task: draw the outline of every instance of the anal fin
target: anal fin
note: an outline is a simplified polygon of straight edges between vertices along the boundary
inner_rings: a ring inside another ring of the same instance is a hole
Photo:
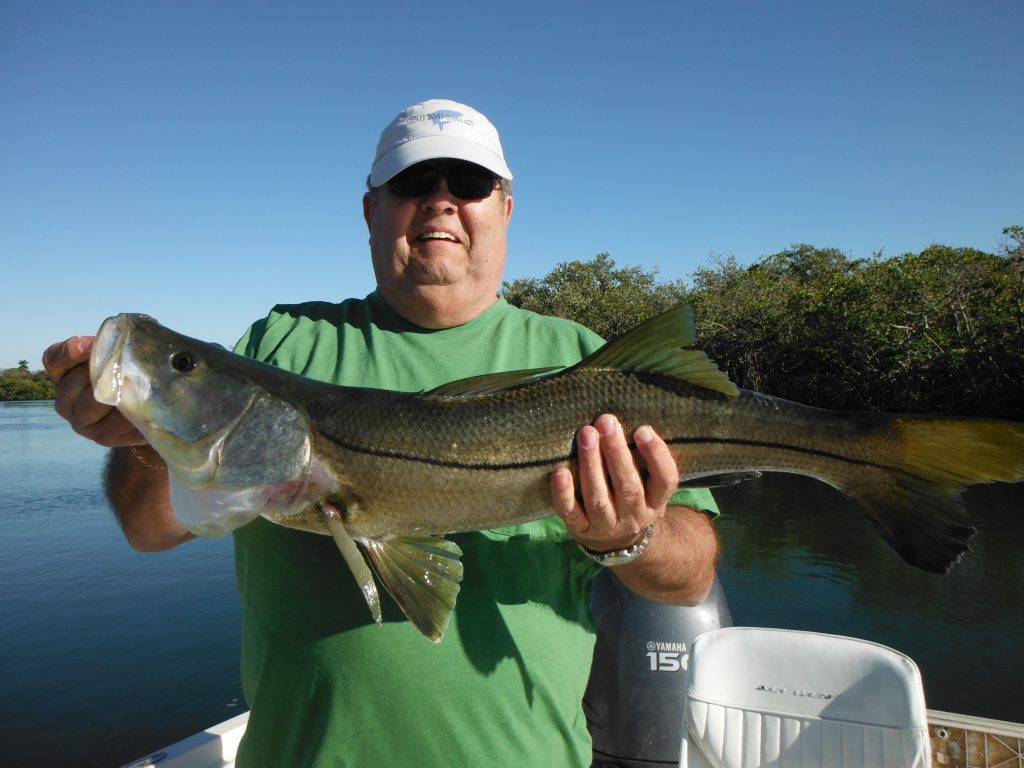
[[[439,642],[442,638],[453,611],[463,575],[463,568],[460,558],[462,553],[457,544],[439,536],[396,536],[364,541],[365,551],[377,575],[408,618],[430,641]]]

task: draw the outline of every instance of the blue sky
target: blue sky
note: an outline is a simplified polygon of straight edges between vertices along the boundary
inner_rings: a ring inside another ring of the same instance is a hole
[[[856,257],[917,251],[934,242],[996,250],[1004,226],[1024,223],[1024,53],[1020,45],[1024,6],[1020,1],[716,2],[411,3],[0,0],[0,251],[6,331],[0,336],[0,369],[27,358],[34,370],[49,342],[94,331],[108,314],[139,310],[182,332],[229,345],[275,302],[360,296],[373,289],[360,198],[379,130],[404,106],[426,98],[451,98],[475,105],[497,124],[517,183],[507,277],[543,276],[558,262],[608,251],[619,264],[659,268],[663,279],[685,277],[720,254],[748,263],[799,242],[840,248]]]

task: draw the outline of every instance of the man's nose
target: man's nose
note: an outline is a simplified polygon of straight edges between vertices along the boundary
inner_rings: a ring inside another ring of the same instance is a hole
[[[458,199],[449,191],[446,180],[442,175],[431,190],[421,198],[421,206],[426,210],[453,210],[457,207]]]

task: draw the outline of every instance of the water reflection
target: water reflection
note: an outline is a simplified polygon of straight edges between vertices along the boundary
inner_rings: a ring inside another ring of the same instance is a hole
[[[719,525],[724,551],[720,574],[736,624],[797,628],[859,636],[889,645],[911,655],[922,668],[930,707],[1018,721],[1024,720],[1024,707],[1018,699],[1024,676],[1014,663],[1024,632],[1024,561],[1017,552],[1024,533],[1024,484],[976,487],[965,495],[977,532],[969,551],[947,576],[933,575],[908,566],[885,544],[856,508],[834,489],[808,478],[786,475],[767,475],[761,479],[715,493],[723,512]]]

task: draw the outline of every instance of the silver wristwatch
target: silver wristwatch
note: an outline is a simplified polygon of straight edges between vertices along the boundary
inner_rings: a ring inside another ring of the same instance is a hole
[[[654,521],[647,528],[641,540],[624,549],[614,550],[603,552],[595,552],[579,545],[580,550],[591,559],[606,567],[613,567],[633,562],[643,554],[652,538],[654,527]]]

